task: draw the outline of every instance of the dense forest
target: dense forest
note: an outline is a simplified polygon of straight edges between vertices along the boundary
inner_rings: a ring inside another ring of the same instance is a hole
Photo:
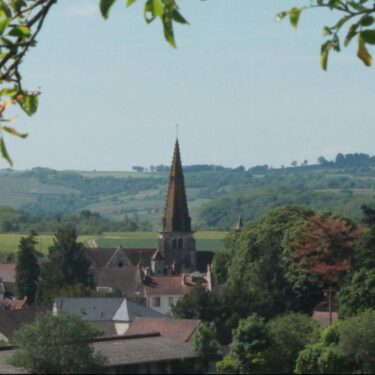
[[[322,156],[318,158],[318,164],[310,165],[305,161],[300,165],[296,162],[292,162],[290,167],[273,168],[267,165],[255,166],[247,169],[243,166],[232,168],[215,165],[193,165],[184,167],[185,179],[190,210],[195,229],[231,229],[240,214],[246,222],[257,219],[270,209],[287,204],[306,205],[318,211],[331,211],[358,220],[361,214],[360,209],[362,204],[375,205],[375,156],[360,154],[338,154],[334,160],[328,160]],[[58,171],[40,167],[25,171],[16,171],[9,169],[0,170],[0,204],[12,207],[23,212],[16,215],[12,214],[13,219],[1,225],[1,230],[26,230],[31,222],[43,222],[43,218],[57,222],[68,219],[71,221],[88,220],[80,218],[81,212],[87,211],[96,214],[83,224],[84,232],[90,231],[91,224],[98,227],[122,230],[126,227],[158,229],[164,206],[168,177],[168,166],[161,165],[148,167],[134,166],[132,172],[100,172]],[[54,224],[48,225],[45,220],[39,231],[45,226],[46,231],[54,230]],[[16,223],[14,218],[18,215],[24,221]]]

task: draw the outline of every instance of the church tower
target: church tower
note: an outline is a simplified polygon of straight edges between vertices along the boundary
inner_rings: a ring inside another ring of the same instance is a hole
[[[169,184],[162,226],[158,243],[158,250],[162,253],[165,260],[165,266],[175,270],[175,272],[179,273],[184,270],[194,271],[196,266],[196,245],[191,226],[191,219],[189,216],[180,153],[178,140],[176,140],[172,164],[169,179]]]

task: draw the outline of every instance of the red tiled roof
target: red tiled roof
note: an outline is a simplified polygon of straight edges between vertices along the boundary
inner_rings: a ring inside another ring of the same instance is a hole
[[[191,337],[198,327],[201,321],[194,319],[184,319],[152,318],[147,318],[137,317],[130,326],[125,335],[140,335],[149,333],[154,332],[159,332],[163,336],[175,341],[182,342],[187,342]]]
[[[330,325],[329,316],[329,312],[327,311],[319,311],[315,310],[313,313],[312,319],[319,323],[322,328],[328,327]],[[337,314],[336,312],[332,312],[332,323],[336,321],[337,319]]]
[[[11,263],[7,264],[0,264],[0,279],[4,282],[14,283],[15,282],[15,278],[16,270],[15,272],[16,266],[16,264],[12,264]]]
[[[0,332],[8,338],[12,336],[15,331],[21,328],[24,324],[28,324],[32,323],[37,315],[43,312],[41,309],[36,309],[34,307],[18,310],[8,310],[0,311]]]
[[[14,299],[16,300],[6,299],[0,300],[0,310],[18,310],[22,309],[27,306],[26,304],[27,300],[26,296],[24,299],[20,300]]]
[[[144,289],[146,296],[155,295],[184,295],[188,294],[195,284],[191,283],[191,277],[185,275],[185,282],[181,281],[184,276],[178,275],[180,276],[151,276],[150,281],[144,284]]]

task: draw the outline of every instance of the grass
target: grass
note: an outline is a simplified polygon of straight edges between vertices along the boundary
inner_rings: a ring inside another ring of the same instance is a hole
[[[79,241],[86,243],[89,241],[95,240],[99,247],[114,247],[121,246],[125,248],[152,248],[156,247],[157,241],[159,235],[158,232],[108,232],[101,235],[87,235],[79,236]],[[206,250],[217,251],[223,249],[223,239],[227,233],[226,232],[212,231],[202,231],[194,233],[198,250]],[[12,253],[17,251],[20,238],[28,234],[16,233],[0,233],[0,253]],[[54,236],[51,234],[40,234],[38,238],[37,250],[45,254],[48,252],[48,247],[52,245]]]

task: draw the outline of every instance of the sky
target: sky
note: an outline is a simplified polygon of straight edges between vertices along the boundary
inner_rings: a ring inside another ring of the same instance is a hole
[[[160,21],[146,26],[143,17],[143,0],[128,8],[119,0],[112,10],[109,20],[103,20],[99,13],[98,0],[60,0],[48,16],[37,45],[26,58],[22,69],[25,88],[42,90],[38,112],[31,119],[20,111],[15,127],[30,134],[26,140],[7,137],[7,145],[16,169],[27,169],[39,166],[57,169],[94,170],[130,170],[132,166],[170,165],[177,125],[183,164],[218,164],[232,167],[265,164],[276,167],[306,160],[313,165],[321,154],[330,160],[338,153],[364,152],[375,155],[375,108],[373,96],[374,68],[367,68],[356,58],[354,46],[330,57],[328,72],[323,72],[319,65],[320,44],[324,41],[322,27],[333,23],[336,17],[328,11],[310,11],[302,15],[298,30],[294,30],[288,21],[276,22],[275,13],[295,5],[308,4],[308,0],[180,0],[181,12],[189,22],[189,26],[176,26],[175,35],[178,48],[173,50],[164,40]],[[3,160],[1,167],[8,167]]]

